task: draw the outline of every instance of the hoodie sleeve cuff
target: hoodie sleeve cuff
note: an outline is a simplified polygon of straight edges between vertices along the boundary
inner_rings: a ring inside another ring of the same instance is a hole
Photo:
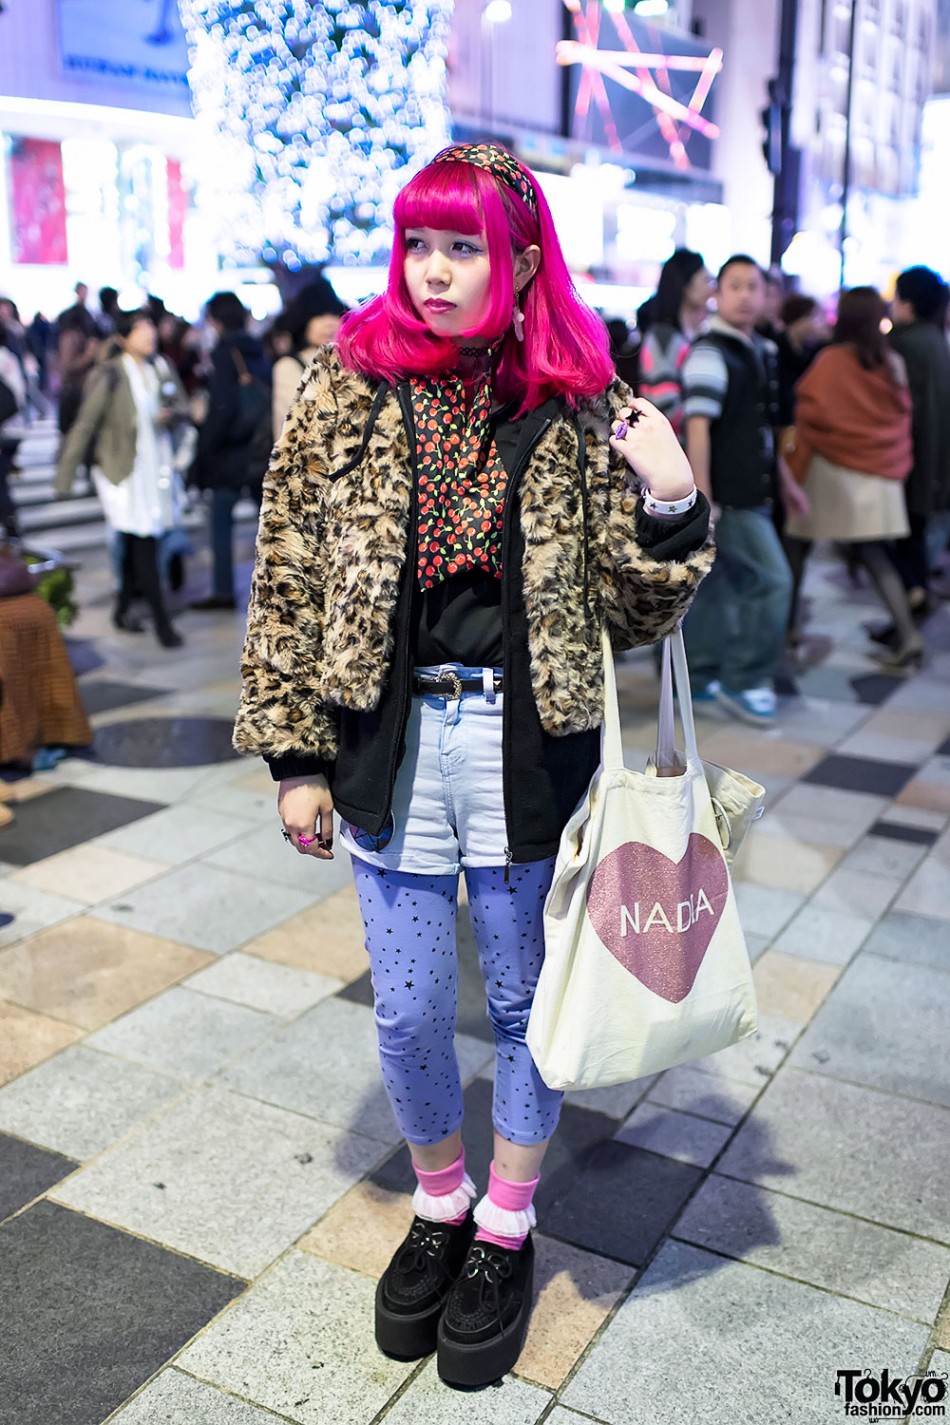
[[[708,536],[710,513],[709,501],[698,491],[695,505],[682,516],[652,516],[646,513],[642,500],[638,501],[635,510],[635,524],[638,541],[642,549],[656,559],[669,560],[680,560],[702,548]]]
[[[286,779],[298,777],[314,777],[320,775],[328,778],[330,765],[325,759],[301,753],[290,753],[275,757],[265,757],[272,779],[276,782]]]

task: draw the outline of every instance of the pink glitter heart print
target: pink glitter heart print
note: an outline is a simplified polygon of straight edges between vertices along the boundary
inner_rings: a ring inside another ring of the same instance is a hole
[[[616,960],[648,989],[672,1003],[679,1003],[689,994],[727,902],[730,881],[722,853],[707,837],[692,833],[682,860],[676,863],[645,843],[627,842],[600,861],[587,888],[587,911],[595,932]]]

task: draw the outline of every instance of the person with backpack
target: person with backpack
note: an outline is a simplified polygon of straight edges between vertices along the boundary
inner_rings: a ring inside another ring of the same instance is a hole
[[[702,330],[708,318],[708,305],[713,289],[711,278],[699,253],[683,248],[675,251],[662,268],[657,291],[638,311],[640,337],[637,390],[639,395],[657,406],[669,420],[678,434],[683,432],[683,403],[682,368],[692,342]]]
[[[534,1194],[563,1098],[542,1081],[524,1038],[543,956],[542,914],[561,833],[600,760],[604,630],[619,649],[650,643],[675,627],[709,564],[708,509],[667,420],[615,378],[604,326],[573,288],[542,189],[528,169],[495,144],[456,144],[410,178],[394,204],[396,234],[387,291],[345,317],[338,340],[312,360],[283,428],[265,481],[235,736],[237,749],[264,756],[279,787],[277,807],[292,855],[331,859],[336,811],[353,866],[371,963],[382,1076],[418,1182],[407,1235],[380,1279],[375,1309],[376,1343],[389,1356],[416,1360],[436,1350],[439,1376],[457,1388],[486,1385],[510,1371],[521,1351],[532,1303]],[[479,1203],[462,1146],[463,1097],[453,1041],[456,1017],[455,926],[460,872],[464,872],[496,1041],[493,1159]]]
[[[756,332],[756,325],[767,308],[764,272],[752,258],[740,253],[726,260],[717,278],[717,313],[691,349],[683,365],[684,408],[687,451],[697,486],[712,501],[718,557],[709,580],[705,581],[684,626],[695,704],[719,705],[741,721],[760,726],[774,725],[777,706],[773,680],[783,654],[792,588],[791,571],[773,520],[776,479],[775,429],[779,420],[776,345]],[[797,486],[787,498],[803,502]]]
[[[91,372],[77,417],[63,443],[57,467],[56,490],[58,498],[67,496],[88,450],[92,450],[92,477],[110,529],[121,537],[121,569],[113,620],[115,628],[135,634],[143,631],[130,612],[133,601],[140,594],[151,607],[156,635],[163,647],[177,647],[184,641],[172,625],[164,600],[158,558],[160,539],[180,522],[181,483],[175,470],[172,432],[188,415],[187,398],[170,366],[156,367],[157,331],[147,311],[116,311],[112,353]]]
[[[212,589],[211,594],[190,604],[197,611],[235,610],[233,513],[242,494],[260,504],[261,486],[273,443],[271,369],[261,341],[247,330],[249,313],[234,291],[217,292],[206,305],[206,318],[219,339],[213,351],[207,414],[199,430],[196,454],[190,473],[191,483],[210,493],[210,512],[212,567]]]

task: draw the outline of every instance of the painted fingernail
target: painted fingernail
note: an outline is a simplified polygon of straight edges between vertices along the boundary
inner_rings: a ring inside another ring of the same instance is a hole
[[[625,438],[628,433],[629,425],[627,421],[621,421],[616,428],[614,432],[615,439],[621,440]]]

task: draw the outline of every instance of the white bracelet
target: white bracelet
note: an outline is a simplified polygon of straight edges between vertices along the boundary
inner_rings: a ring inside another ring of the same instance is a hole
[[[685,513],[695,505],[698,492],[695,486],[686,497],[675,501],[659,500],[645,487],[642,493],[644,511],[651,515],[673,515]]]

